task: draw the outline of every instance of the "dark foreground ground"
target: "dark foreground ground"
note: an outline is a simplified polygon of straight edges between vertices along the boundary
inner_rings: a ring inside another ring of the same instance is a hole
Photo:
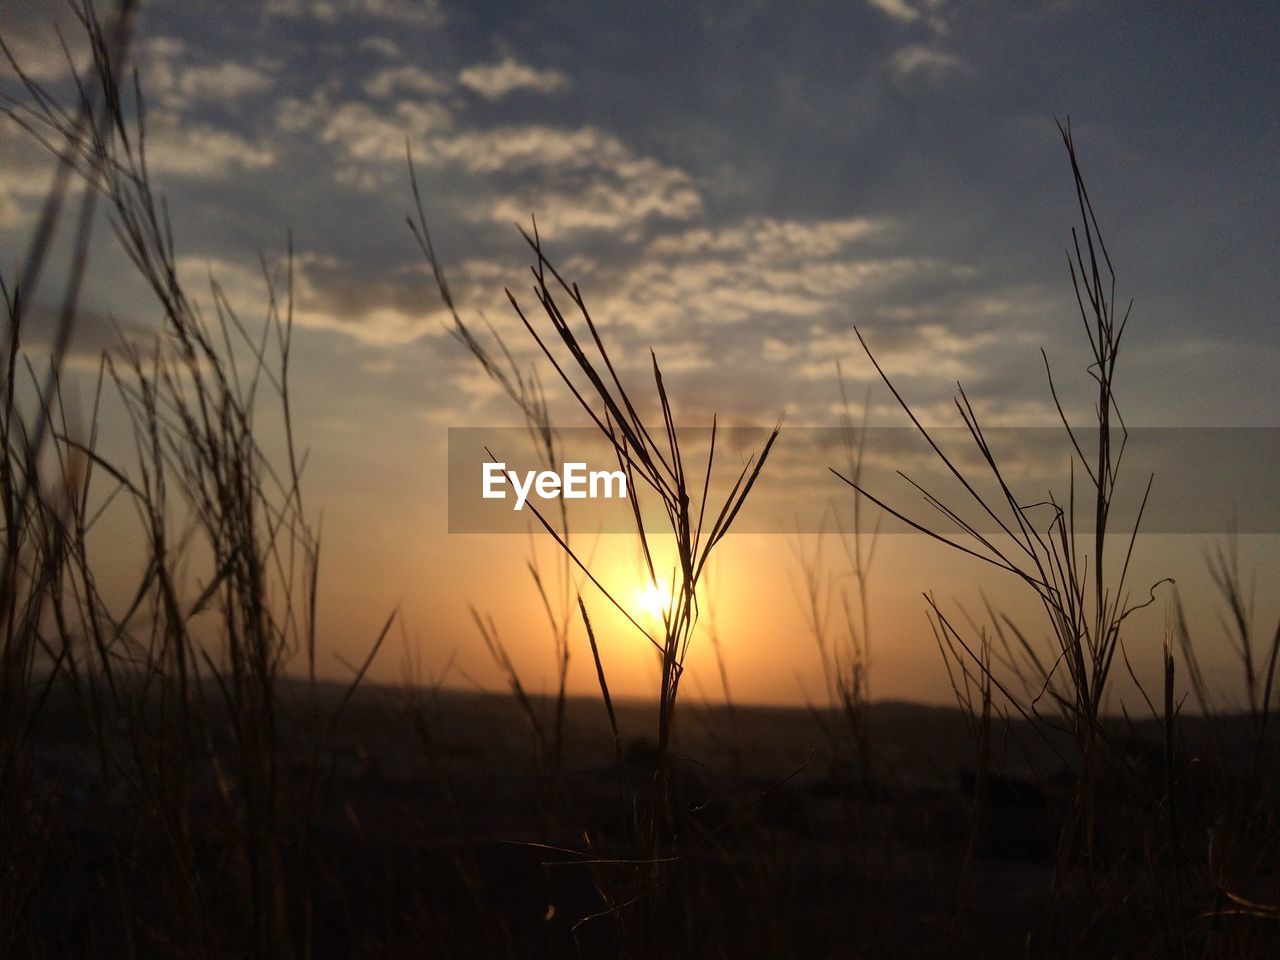
[[[1183,721],[1176,779],[1169,781],[1159,723],[1114,723],[1114,765],[1100,790],[1097,844],[1104,867],[1075,866],[1055,882],[1057,849],[1074,777],[1069,737],[1038,735],[1023,722],[994,725],[990,769],[979,777],[970,726],[957,710],[878,702],[869,712],[872,755],[861,763],[837,714],[808,710],[682,706],[658,865],[637,864],[633,805],[652,780],[654,711],[644,704],[620,704],[622,771],[604,709],[597,700],[568,700],[558,756],[553,705],[538,701],[542,743],[513,698],[447,691],[409,703],[399,689],[362,687],[317,749],[314,718],[336,706],[339,691],[322,687],[317,704],[300,684],[284,689],[266,784],[244,781],[235,731],[216,710],[203,719],[204,736],[175,755],[163,745],[167,724],[87,725],[77,702],[55,700],[33,742],[30,829],[47,838],[46,855],[35,861],[27,908],[32,918],[15,950],[17,956],[238,956],[277,954],[282,929],[294,956],[608,956],[634,954],[701,957],[1014,956],[1280,956],[1280,923],[1264,909],[1276,901],[1275,868],[1254,870],[1247,913],[1213,885],[1215,831],[1226,829],[1209,803],[1249,765],[1247,721]],[[250,910],[257,941],[222,936]],[[1275,840],[1259,827],[1259,853]],[[1169,782],[1178,797],[1170,823]]]

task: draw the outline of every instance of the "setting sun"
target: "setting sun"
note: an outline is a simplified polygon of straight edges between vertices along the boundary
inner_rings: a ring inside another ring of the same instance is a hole
[[[660,578],[656,581],[645,581],[638,586],[634,594],[633,605],[637,613],[652,619],[656,622],[660,622],[671,607],[671,591],[667,582]]]

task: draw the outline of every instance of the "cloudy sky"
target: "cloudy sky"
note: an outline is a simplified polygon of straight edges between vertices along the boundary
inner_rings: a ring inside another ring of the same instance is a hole
[[[1146,425],[1280,426],[1275,223],[1280,222],[1276,61],[1280,17],[1266,5],[1053,3],[1014,6],[920,0],[808,3],[514,3],[393,0],[150,0],[139,23],[137,53],[149,106],[150,166],[169,199],[183,265],[197,279],[211,272],[248,313],[263,299],[257,256],[278,257],[291,229],[297,254],[297,413],[312,453],[311,499],[324,505],[330,633],[342,643],[373,629],[378,611],[403,602],[409,629],[439,663],[452,651],[481,683],[490,675],[467,624],[466,602],[500,609],[519,634],[522,545],[445,533],[444,438],[447,426],[514,423],[510,408],[445,331],[443,311],[403,218],[411,205],[404,146],[411,145],[433,233],[462,308],[520,339],[502,289],[527,290],[526,252],[514,227],[534,214],[552,256],[579,285],[619,351],[642,370],[645,346],[656,348],[685,423],[707,423],[713,410],[732,423],[834,424],[837,414],[836,360],[855,384],[872,376],[851,330],[856,322],[926,418],[943,423],[958,378],[991,424],[1052,423],[1038,348],[1044,346],[1066,382],[1070,409],[1088,412],[1085,354],[1064,258],[1075,202],[1055,119],[1070,118],[1118,275],[1118,295],[1136,300],[1120,378],[1125,418]],[[903,539],[884,561],[884,607],[913,611],[884,623],[884,695],[942,689],[916,597],[949,567]],[[792,699],[814,665],[787,618],[788,573],[775,570],[767,638],[743,628],[740,659],[748,693],[758,699]],[[49,162],[8,122],[0,131],[0,267],[12,271],[48,176]],[[58,3],[22,0],[0,7],[0,30],[27,67],[56,88],[66,77],[52,34]],[[103,243],[88,295],[93,314],[145,325],[155,316]],[[766,538],[740,543],[738,568],[757,578],[774,545]],[[872,394],[872,421],[897,424],[887,396]],[[78,347],[87,357],[109,339],[88,323]],[[494,597],[494,563],[516,582]],[[543,670],[542,650],[529,643],[528,669]],[[780,669],[796,683],[769,686]]]

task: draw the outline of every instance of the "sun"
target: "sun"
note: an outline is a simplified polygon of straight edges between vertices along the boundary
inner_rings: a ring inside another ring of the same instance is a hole
[[[633,605],[636,611],[656,622],[660,622],[671,607],[671,597],[669,585],[660,578],[655,582],[646,580],[636,588],[633,599]]]

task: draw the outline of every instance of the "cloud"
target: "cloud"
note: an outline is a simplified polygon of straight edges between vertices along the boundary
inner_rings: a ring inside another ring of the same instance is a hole
[[[21,69],[35,81],[50,82],[70,77],[72,65],[76,71],[82,70],[91,60],[91,51],[76,20],[71,3],[50,3],[46,0],[6,0],[0,7],[0,33]],[[67,50],[63,49],[61,37],[66,39]],[[6,63],[6,76],[11,70]],[[72,60],[68,64],[68,50]]]
[[[191,66],[178,66],[178,61],[188,56],[186,45],[174,38],[158,38],[147,45],[143,55],[142,71],[146,79],[148,100],[171,110],[186,110],[198,104],[227,105],[248,96],[270,90],[275,80],[266,70],[231,60]]]
[[[403,265],[357,264],[346,258],[313,250],[301,250],[293,256],[294,323],[300,328],[340,333],[368,346],[398,347],[426,337],[443,337],[451,322],[424,265],[415,260]],[[210,274],[234,309],[244,318],[261,317],[268,301],[268,289],[260,265],[220,257],[183,256],[179,261],[179,275],[197,300],[207,293]],[[451,290],[467,311],[493,312],[499,328],[509,325],[509,309],[502,286],[512,279],[512,270],[487,259],[472,259],[450,264],[448,274]],[[283,264],[269,260],[278,275]]]
[[[188,68],[178,75],[177,88],[189,100],[207,100],[224,102],[269,89],[272,83],[271,78],[261,70],[242,64],[228,61],[217,65]]]
[[[767,268],[733,257],[643,263],[629,270],[610,301],[613,312],[625,312],[638,328],[656,334],[690,323],[711,326],[737,325],[757,320],[783,320],[791,324],[828,318],[847,306],[850,299],[943,268],[941,264],[910,257],[834,258],[829,260]]]
[[[950,323],[931,322],[907,325],[872,338],[878,362],[885,373],[896,380],[927,374],[931,379],[949,384],[974,377],[980,368],[984,350],[1006,340],[993,330],[963,330]],[[793,367],[794,375],[808,379],[827,379],[832,378],[834,358],[852,358],[862,355],[862,348],[852,328],[817,334],[803,342],[803,359]]]
[[[362,88],[367,95],[378,98],[387,98],[399,92],[436,95],[447,92],[450,88],[450,83],[441,77],[427,72],[415,66],[409,65],[380,71],[364,83]]]
[[[439,102],[403,100],[395,104],[389,113],[365,103],[347,102],[326,112],[318,111],[326,117],[320,135],[321,141],[337,146],[348,160],[363,162],[375,161],[399,165],[404,163],[406,137],[413,143],[436,138],[440,132],[451,129],[453,125],[452,112]],[[292,123],[306,123],[308,118],[304,115],[305,107],[293,100],[289,109],[294,114]],[[365,170],[364,175],[374,177],[374,171]]]
[[[900,79],[919,74],[935,77],[945,74],[968,70],[967,65],[957,56],[930,48],[920,44],[913,44],[898,49],[891,58],[890,64],[893,71]]]
[[[635,154],[615,137],[590,126],[570,130],[548,125],[530,124],[497,127],[483,130],[466,130],[450,136],[433,138],[424,144],[422,162],[436,165],[455,164],[472,173],[483,174],[507,173],[518,174],[534,170],[545,171],[554,168],[564,170],[584,170],[599,166],[618,166],[635,160]]]
[[[548,180],[540,179],[536,185],[475,205],[472,216],[500,223],[527,222],[531,214],[537,214],[540,231],[545,237],[552,238],[581,230],[625,231],[653,217],[671,220],[688,220],[703,210],[701,196],[686,173],[648,157],[631,157],[620,163],[605,163],[582,170],[579,176],[562,176],[552,167],[548,169]]]
[[[863,218],[803,222],[765,217],[749,219],[735,225],[717,229],[701,228],[661,237],[652,242],[650,253],[664,257],[717,254],[748,254],[755,262],[809,260],[820,257],[829,257],[855,242],[884,236],[891,226],[888,222]]]
[[[267,0],[265,10],[268,15],[289,18],[302,18],[331,23],[347,17],[360,16],[406,24],[438,25],[444,21],[443,11],[437,0]]]
[[[560,71],[550,68],[541,70],[518,62],[508,57],[496,64],[470,66],[460,71],[458,78],[459,83],[488,100],[500,99],[515,91],[528,90],[543,94],[550,94],[569,87],[568,77]]]
[[[946,0],[918,0],[914,3],[903,0],[866,0],[869,6],[902,25],[924,25],[936,35],[942,35],[948,33],[948,25],[941,10]]]
[[[831,423],[836,400],[835,363],[843,359],[850,384],[871,383],[875,377],[852,330],[855,322],[866,332],[886,370],[909,387],[926,415],[946,419],[955,379],[981,383],[992,401],[983,411],[1002,421],[1028,416],[1006,374],[990,362],[995,352],[1025,344],[1028,356],[1035,357],[1032,329],[1051,305],[1039,288],[1001,285],[967,264],[904,252],[905,227],[892,221],[854,217],[807,220],[749,216],[723,225],[702,224],[661,233],[643,245],[589,259],[557,261],[565,278],[582,282],[585,299],[625,377],[644,376],[648,346],[655,346],[672,391],[682,397],[681,416],[690,423],[727,410],[746,421],[774,416],[783,407],[794,422]],[[502,330],[508,318],[501,309],[488,314]],[[516,353],[522,362],[531,360],[517,332]]]
[[[368,190],[377,190],[404,176],[405,140],[408,136],[416,165],[423,170],[454,170],[480,179],[480,184],[461,185],[456,195],[470,220],[508,224],[536,214],[549,237],[584,230],[622,230],[642,223],[653,217],[686,221],[702,211],[702,197],[689,174],[654,157],[638,154],[615,136],[590,126],[571,129],[539,124],[507,125],[483,129],[455,129],[454,113],[440,100],[403,100],[388,106],[352,100],[332,107],[322,94],[309,101],[283,100],[277,105],[277,128],[298,133],[313,125],[320,126],[319,139],[340,152],[338,180]]]
[[[207,180],[225,179],[235,172],[265,168],[275,164],[275,154],[270,148],[259,145],[232,131],[204,124],[167,124],[150,128],[147,140],[147,163],[151,172]]]
[[[912,23],[919,19],[921,13],[904,0],[867,0],[869,6],[902,23]]]
[[[752,218],[721,227],[698,227],[654,239],[632,265],[624,269],[598,308],[603,314],[622,318],[649,337],[692,327],[711,329],[748,324],[757,327],[762,342],[774,324],[791,334],[847,312],[868,295],[916,277],[952,272],[957,269],[930,259],[887,254],[873,244],[891,230],[888,224],[859,218],[811,221]]]
[[[51,183],[56,162],[46,149],[40,146],[9,117],[0,115],[0,228],[7,229],[23,227],[32,222]]]
[[[441,300],[425,265],[416,261],[396,267],[359,267],[345,260],[317,253],[304,253],[295,257],[295,320],[300,326],[343,333],[367,345],[400,346],[425,338],[442,338],[453,323]],[[478,311],[496,317],[496,327],[510,329],[514,322],[502,287],[512,280],[512,269],[486,259],[471,259],[449,264],[448,277],[451,292],[472,316]]]
[[[537,214],[548,238],[580,230],[622,230],[654,217],[686,221],[702,209],[701,196],[687,173],[651,157],[638,155],[616,137],[589,126],[570,131],[548,126],[527,125],[466,132],[428,142],[423,157],[427,165],[457,165],[471,173],[497,179],[501,192],[496,199],[479,200],[471,206],[471,217],[502,223],[526,221],[530,214]]]
[[[0,229],[6,229],[22,225],[27,222],[29,216],[28,212],[4,186],[0,186]]]
[[[65,361],[68,368],[96,371],[104,353],[119,356],[121,348],[138,347],[145,350],[154,343],[162,330],[144,319],[126,318],[83,305],[77,312]],[[61,311],[56,296],[49,296],[49,290],[40,299],[28,304],[23,316],[21,335],[22,351],[35,356],[48,356],[60,330]]]
[[[161,36],[144,41],[138,54],[142,76],[146,78],[146,97],[148,108],[161,110],[175,120],[188,111],[203,106],[226,108],[258,93],[268,92],[275,82],[273,71],[281,66],[275,61],[263,61],[255,66],[234,60],[218,60],[205,63],[190,63],[195,56],[189,46],[177,37]]]
[[[401,49],[391,38],[380,36],[370,36],[359,40],[358,49],[373,52],[387,59],[395,59],[401,56]]]

